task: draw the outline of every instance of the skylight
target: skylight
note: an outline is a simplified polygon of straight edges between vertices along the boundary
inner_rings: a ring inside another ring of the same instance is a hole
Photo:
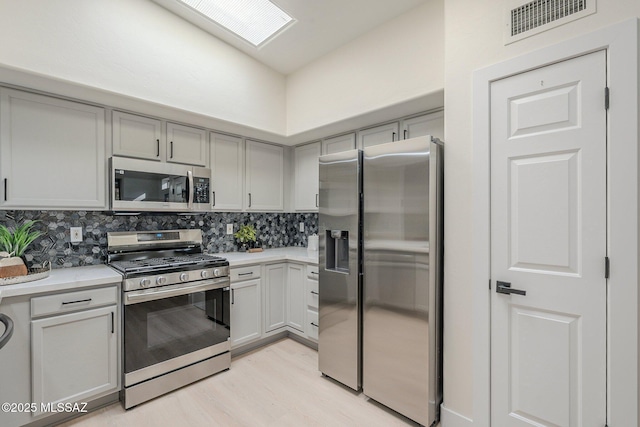
[[[244,39],[253,45],[258,47],[283,28],[293,22],[293,18],[269,0],[179,0],[187,6],[195,10],[209,19]]]

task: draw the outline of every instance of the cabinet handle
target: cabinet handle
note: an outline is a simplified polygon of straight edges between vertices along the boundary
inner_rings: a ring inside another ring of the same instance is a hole
[[[240,276],[253,275],[253,272],[249,272],[247,273],[241,273],[237,275]]]
[[[252,203],[251,193],[248,193],[249,198],[249,202],[248,207],[251,207]]]
[[[63,300],[62,305],[77,304],[82,303],[86,303],[92,301],[92,297],[87,299],[72,301],[64,301]]]
[[[212,206],[215,206],[216,202],[215,195],[216,197],[215,191],[213,191],[212,194]]]
[[[114,331],[114,313],[112,310],[111,315],[111,332],[113,335]]]
[[[234,295],[235,297],[234,289],[231,289],[231,304],[233,305],[235,300]]]
[[[315,327],[319,327],[319,325],[315,324],[317,323],[311,322],[310,324]]]
[[[394,142],[396,137],[396,132],[392,132],[392,142]]]
[[[173,156],[173,141],[171,141],[170,144],[170,157],[172,160]]]
[[[320,273],[312,271],[311,274],[317,275]]]
[[[319,293],[314,291],[310,291],[310,293],[315,295],[319,295]]]
[[[403,132],[403,139],[407,139],[407,131],[406,128]]]
[[[156,140],[157,144],[157,157],[161,156],[160,155],[160,140],[158,139]]]
[[[4,180],[4,201],[7,201],[8,199],[7,193],[8,185],[8,180],[6,177]]]
[[[319,207],[319,195],[320,194],[316,193],[316,207]]]

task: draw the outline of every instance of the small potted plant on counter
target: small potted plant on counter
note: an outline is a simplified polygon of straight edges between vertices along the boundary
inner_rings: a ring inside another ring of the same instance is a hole
[[[29,220],[16,227],[12,230],[1,224],[0,225],[0,278],[22,276],[28,275],[28,270],[23,259],[24,252],[33,241],[43,234],[39,231],[31,229],[37,221]]]
[[[262,248],[256,247],[256,231],[253,225],[245,225],[240,226],[239,230],[233,235],[240,243],[240,251],[257,252],[262,251]]]

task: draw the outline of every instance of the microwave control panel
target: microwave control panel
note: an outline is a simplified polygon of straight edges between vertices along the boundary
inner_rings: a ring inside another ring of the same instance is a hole
[[[194,177],[194,198],[193,202],[198,203],[209,204],[209,178],[202,178]]]

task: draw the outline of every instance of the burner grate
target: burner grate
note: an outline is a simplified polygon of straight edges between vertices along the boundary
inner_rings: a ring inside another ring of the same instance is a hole
[[[174,267],[197,265],[211,265],[224,259],[224,258],[205,255],[181,255],[173,256],[132,260],[114,261],[110,263],[110,265],[124,272],[150,271]]]

